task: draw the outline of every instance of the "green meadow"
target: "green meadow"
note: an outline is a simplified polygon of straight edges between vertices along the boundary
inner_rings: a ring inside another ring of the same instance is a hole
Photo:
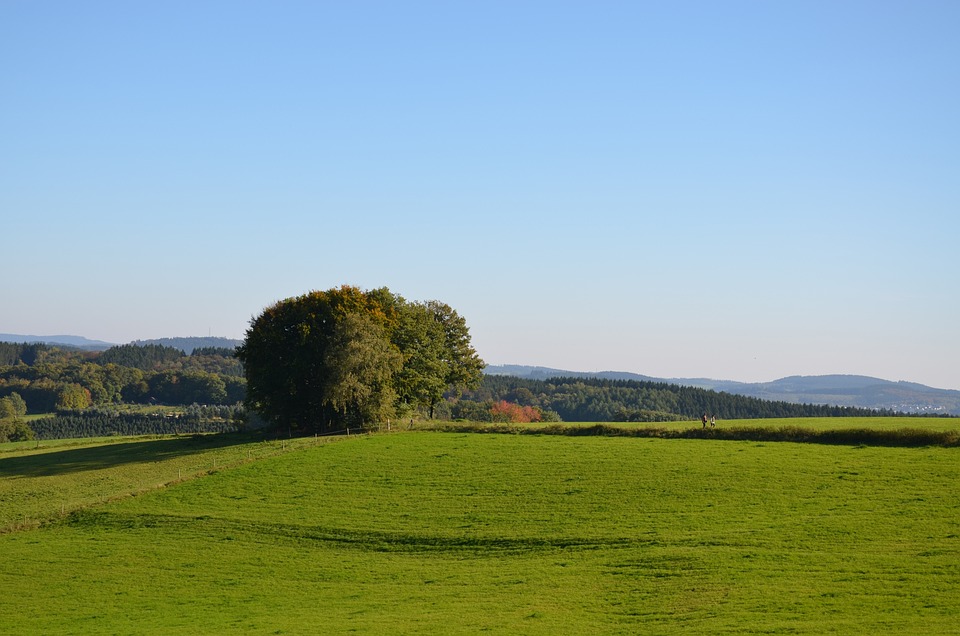
[[[556,634],[789,633],[960,634],[960,449],[931,446],[912,448],[680,439],[407,431],[342,439],[269,442],[226,435],[0,451],[0,498],[7,518],[21,516],[20,529],[0,535],[0,633],[289,633]],[[68,493],[97,491],[81,505],[57,507]],[[28,506],[53,511],[41,525],[24,521]],[[196,467],[190,478],[168,476],[177,465]],[[147,444],[167,444],[151,453]]]
[[[261,439],[251,435],[197,435],[189,436],[111,437],[64,440],[16,442],[0,444],[0,532],[33,527],[78,509],[145,492],[206,474],[219,469],[259,459],[297,448],[318,443],[313,437],[282,441]]]
[[[885,417],[879,416],[850,418],[836,417],[809,417],[724,420],[718,419],[715,428],[719,430],[734,428],[760,428],[772,430],[780,428],[802,428],[817,431],[852,429],[868,429],[880,431],[912,430],[916,429],[934,431],[960,431],[960,419],[944,417]],[[682,430],[702,427],[700,421],[681,421],[677,422],[568,422],[558,423],[567,427],[589,427],[599,425],[611,426],[632,429],[654,427],[669,430]],[[530,423],[522,426],[533,428],[543,428],[555,425],[555,423]],[[422,422],[418,426],[428,428],[432,425],[428,422]]]

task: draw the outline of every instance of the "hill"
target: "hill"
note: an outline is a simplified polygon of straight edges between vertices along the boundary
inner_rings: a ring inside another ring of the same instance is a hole
[[[881,411],[856,407],[793,403],[755,398],[707,389],[662,382],[592,377],[555,377],[544,380],[502,375],[485,375],[479,387],[464,391],[459,399],[452,398],[449,417],[477,421],[498,421],[504,408],[498,404],[514,404],[533,409],[548,421],[559,419],[568,422],[657,422],[683,420],[699,420],[703,414],[714,415],[720,419],[749,419],[803,417],[861,417],[896,414],[890,410]]]
[[[765,383],[750,383],[702,378],[675,378],[667,379],[626,372],[607,371],[599,372],[582,372],[521,365],[492,365],[484,370],[489,375],[503,375],[540,380],[555,377],[570,377],[659,382],[711,390],[771,401],[799,404],[820,404],[922,414],[960,415],[960,391],[933,388],[921,384],[901,381],[897,382],[867,376],[851,375],[792,376]]]
[[[175,337],[173,338],[165,338],[145,340],[136,340],[131,344],[140,345],[150,345],[154,344],[179,349],[188,355],[192,353],[194,349],[201,348],[225,348],[232,349],[242,344],[242,340],[232,339],[221,337]]]
[[[91,351],[103,351],[119,344],[89,339],[82,336],[65,335],[40,336],[13,334],[0,334],[0,342],[19,343],[38,343],[65,346]],[[195,348],[234,348],[242,343],[242,340],[232,339],[221,337],[174,337],[143,340],[136,340],[131,344],[142,345],[156,344],[179,349],[189,356]]]
[[[39,336],[29,335],[6,334],[0,334],[0,342],[19,343],[38,343],[56,345],[63,345],[91,351],[100,351],[105,350],[115,345],[115,343],[88,339],[82,336],[64,335]]]

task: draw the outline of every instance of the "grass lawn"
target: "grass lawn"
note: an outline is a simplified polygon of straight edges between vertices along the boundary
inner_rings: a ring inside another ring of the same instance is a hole
[[[417,431],[360,437],[328,444],[310,444],[255,461],[241,461],[204,477],[83,510],[40,528],[0,535],[0,633],[495,633],[499,634],[692,633],[960,633],[960,450],[953,448],[881,448],[806,444],[590,437],[485,435]],[[66,475],[78,476],[88,469],[81,463]],[[1,479],[18,480],[9,466]]]

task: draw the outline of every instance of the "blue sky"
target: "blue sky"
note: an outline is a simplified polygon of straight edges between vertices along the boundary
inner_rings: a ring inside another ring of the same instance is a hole
[[[854,373],[960,389],[959,293],[960,267],[960,2],[247,2],[58,2],[7,0],[0,4],[0,223],[7,275],[1,281],[0,333],[77,334],[113,342],[169,336],[212,335],[242,338],[251,318],[276,300],[342,284],[388,288],[412,300],[441,299],[465,315],[479,354],[490,364],[532,364],[576,370],[623,370],[663,377],[706,377],[759,382],[796,374]]]

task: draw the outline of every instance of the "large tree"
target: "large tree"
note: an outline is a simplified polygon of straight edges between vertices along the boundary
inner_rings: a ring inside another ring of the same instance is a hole
[[[480,381],[483,364],[470,344],[466,323],[451,307],[439,302],[411,303],[383,288],[367,291],[347,286],[324,291],[316,291],[275,303],[252,321],[244,342],[236,351],[244,365],[247,381],[247,404],[276,426],[300,430],[334,430],[346,425],[386,420],[395,416],[398,406],[431,411],[446,390],[474,386]]]
[[[402,367],[402,356],[399,351],[388,339],[383,328],[366,315],[359,313],[350,313],[336,324],[326,354],[324,364],[330,370],[324,399],[340,416],[345,425],[358,424],[389,419],[392,415],[396,396],[392,381],[395,373]]]
[[[395,332],[394,341],[406,355],[405,363],[398,377],[398,391],[405,402],[411,402],[427,407],[432,418],[435,407],[447,390],[461,391],[466,388],[473,388],[479,385],[484,364],[470,343],[469,330],[464,319],[447,304],[437,301],[408,304],[401,314],[401,320]]]

